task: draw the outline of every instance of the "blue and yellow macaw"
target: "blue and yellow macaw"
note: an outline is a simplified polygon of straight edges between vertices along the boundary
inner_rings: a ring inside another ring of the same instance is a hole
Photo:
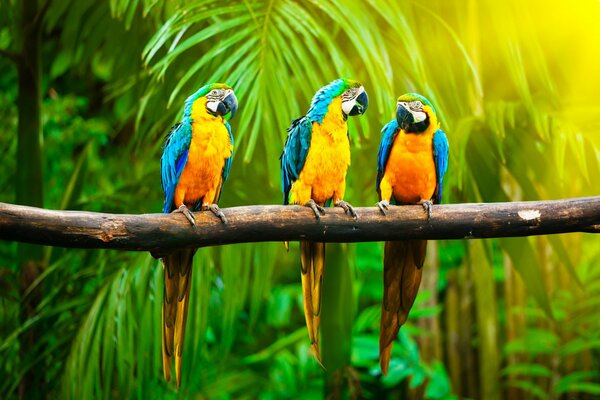
[[[338,79],[320,89],[313,98],[308,113],[292,122],[281,157],[282,183],[284,195],[284,204],[300,204],[311,208],[318,221],[324,212],[323,207],[332,203],[356,219],[357,216],[352,206],[343,200],[346,186],[345,179],[350,160],[350,142],[346,117],[365,113],[368,106],[368,96],[362,85],[357,81]],[[318,331],[321,307],[321,287],[325,258],[325,243],[301,241],[300,246],[305,317],[313,351],[320,364],[320,356],[318,344]]]
[[[429,219],[432,215],[432,201],[439,204],[442,199],[443,179],[447,169],[449,145],[445,133],[440,129],[433,105],[424,97],[414,92],[398,97],[396,118],[384,126],[378,155],[376,188],[380,199],[378,206],[384,215],[390,205],[422,204],[426,211]],[[406,240],[385,243],[384,254],[384,291],[380,329],[380,364],[383,375],[387,375],[393,342],[397,336],[400,326],[405,323],[418,291],[425,257],[427,240]]]
[[[191,224],[196,225],[192,210],[210,210],[226,224],[226,218],[217,205],[222,187],[228,176],[231,166],[234,140],[228,120],[234,115],[237,109],[237,100],[231,87],[220,83],[213,83],[202,87],[185,101],[183,117],[182,121],[173,127],[166,138],[161,159],[162,186],[165,194],[164,213],[182,212]],[[168,382],[171,377],[171,359],[175,356],[176,384],[180,387],[182,355],[192,270],[192,260],[196,249],[179,249],[162,258],[164,270],[164,293],[162,315],[162,337],[163,369],[165,378]]]

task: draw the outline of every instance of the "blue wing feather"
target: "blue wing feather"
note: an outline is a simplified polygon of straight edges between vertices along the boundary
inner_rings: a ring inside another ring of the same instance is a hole
[[[233,151],[231,156],[225,160],[225,162],[222,173],[222,178],[221,187],[218,192],[216,201],[218,202],[221,196],[222,190],[221,190],[223,185],[227,179],[230,171],[233,159]],[[224,121],[229,135],[230,143],[234,147],[234,138],[232,132],[231,127],[228,121]]]
[[[182,171],[187,161],[187,158],[189,150],[185,150],[178,159],[176,163],[176,171]]]
[[[231,168],[233,157],[233,152],[229,158],[225,160],[225,164],[224,166],[222,175],[223,179],[223,184],[227,179]],[[231,128],[229,122],[225,121],[225,125],[229,134],[229,137],[231,145],[234,146],[234,139]]]
[[[186,163],[192,136],[192,129],[190,123],[178,123],[172,127],[165,141],[163,148],[163,153],[161,159],[161,176],[162,186],[165,196],[163,212],[168,213],[174,209],[173,200],[175,189]]]
[[[379,149],[377,163],[377,170],[376,191],[379,192],[380,183],[383,177],[386,165],[390,154],[394,139],[399,127],[396,118],[388,123],[383,127],[381,132],[382,136]]]
[[[288,130],[288,134],[283,152],[280,158],[281,163],[282,181],[282,186],[284,194],[284,204],[289,204],[289,192],[294,181],[298,179],[300,173],[305,163],[309,148],[312,134],[312,124],[309,118],[305,116],[294,120]]]
[[[446,135],[440,128],[434,133],[433,140],[433,152],[436,174],[437,185],[434,201],[437,203],[441,203],[443,191],[443,179],[448,167],[449,145]]]

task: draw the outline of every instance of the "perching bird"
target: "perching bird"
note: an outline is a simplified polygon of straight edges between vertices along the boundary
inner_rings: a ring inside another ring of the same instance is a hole
[[[447,169],[449,148],[445,133],[440,129],[433,105],[423,96],[413,93],[400,96],[397,103],[396,118],[384,126],[378,155],[376,188],[380,199],[378,205],[384,216],[390,205],[422,204],[426,211],[429,220],[432,215],[432,201],[439,204],[442,198],[443,178]],[[427,240],[406,240],[385,243],[384,256],[384,290],[380,328],[380,364],[383,375],[387,375],[393,342],[397,336],[400,326],[405,323],[418,291],[427,244]]]
[[[318,90],[312,100],[308,113],[304,116],[293,121],[288,131],[287,139],[281,157],[282,183],[284,195],[284,204],[300,204],[311,208],[318,221],[324,212],[324,206],[332,205],[343,208],[345,212],[356,219],[357,216],[352,206],[343,200],[346,186],[345,181],[347,169],[350,164],[350,143],[347,122],[347,117],[365,113],[368,106],[368,96],[362,85],[358,82],[344,79],[338,79]],[[301,241],[300,245],[305,318],[313,351],[320,364],[318,329],[321,309],[321,287],[323,276],[325,257],[325,243]]]
[[[164,213],[182,212],[193,226],[196,222],[191,211],[200,210],[210,210],[226,224],[226,218],[217,205],[223,185],[230,171],[234,141],[228,120],[234,115],[237,109],[237,100],[233,91],[229,86],[219,83],[214,83],[202,87],[185,101],[183,118],[181,122],[172,127],[165,141],[161,161],[162,186],[165,194]],[[171,377],[172,358],[175,357],[175,370],[177,387],[180,387],[183,345],[190,290],[193,255],[197,249],[187,248],[176,250],[162,258],[164,270],[164,288],[162,316],[162,339],[163,369],[165,378],[168,382]]]

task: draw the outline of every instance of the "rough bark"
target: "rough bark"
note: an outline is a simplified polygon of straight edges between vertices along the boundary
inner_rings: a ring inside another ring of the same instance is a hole
[[[76,211],[54,211],[37,208],[0,203],[0,239],[55,246],[82,248],[107,248],[140,251],[149,251],[158,256],[174,248],[207,246],[251,242],[308,240],[331,242],[356,242],[410,239],[464,239],[523,236],[573,232],[600,232],[600,196],[576,199],[534,202],[434,205],[432,218],[428,220],[425,212],[421,206],[393,206],[384,217],[376,207],[357,208],[359,219],[355,221],[340,209],[330,209],[318,222],[309,208],[298,206],[249,206],[224,209],[229,222],[224,224],[210,212],[196,212],[196,226],[191,226],[182,214],[110,214]]]

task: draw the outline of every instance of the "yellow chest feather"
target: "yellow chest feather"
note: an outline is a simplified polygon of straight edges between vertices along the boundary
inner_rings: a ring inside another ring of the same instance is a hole
[[[295,185],[310,187],[311,191],[310,197],[318,203],[323,203],[333,197],[335,192],[342,197],[345,187],[345,179],[347,170],[350,163],[350,147],[347,123],[343,117],[341,110],[341,98],[336,98],[332,102],[326,115],[321,124],[314,122],[312,126],[312,134],[310,146],[304,166]],[[302,199],[301,203],[309,200]],[[294,195],[294,187],[291,194]]]
[[[192,112],[192,137],[189,149],[187,162],[182,173],[176,190],[182,194],[184,203],[189,206],[193,206],[200,200],[206,203],[212,203],[216,201],[215,194],[221,184],[222,176],[225,160],[231,157],[233,148],[230,139],[229,134],[222,117],[206,113],[204,104],[193,105]],[[203,112],[196,110],[196,107],[201,108]],[[196,103],[202,103],[199,99]]]

